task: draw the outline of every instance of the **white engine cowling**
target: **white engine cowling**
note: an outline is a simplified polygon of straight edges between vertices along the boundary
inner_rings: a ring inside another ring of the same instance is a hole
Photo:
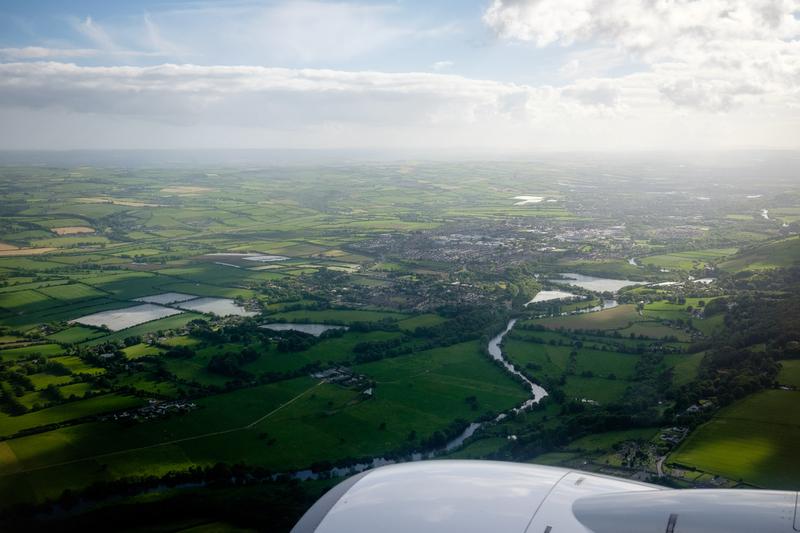
[[[490,461],[451,461],[445,460],[399,464],[367,471],[347,479],[329,491],[305,514],[292,531],[298,533],[428,533],[436,532],[473,533],[709,533],[795,532],[796,492],[737,490],[674,490],[632,481],[555,467]]]

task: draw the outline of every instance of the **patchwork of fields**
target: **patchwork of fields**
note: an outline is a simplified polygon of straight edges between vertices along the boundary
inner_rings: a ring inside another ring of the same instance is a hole
[[[597,190],[594,172],[579,164],[564,172],[541,163],[475,163],[462,165],[412,163],[236,169],[9,168],[0,172],[4,212],[0,225],[0,505],[39,502],[100,482],[166,474],[221,462],[288,472],[440,448],[472,422],[493,420],[530,398],[529,389],[486,354],[486,343],[512,318],[519,319],[501,346],[510,363],[551,393],[540,407],[487,424],[451,456],[564,462],[590,455],[622,469],[620,450],[633,441],[652,441],[680,390],[690,387],[706,368],[707,340],[722,331],[731,312],[724,304],[706,316],[702,310],[750,272],[798,264],[798,240],[779,225],[747,214],[738,201],[706,211],[704,220],[674,228],[675,212],[698,213],[696,200],[671,195],[669,207],[660,196],[632,189],[631,179],[608,177],[620,193]],[[800,476],[790,451],[798,445],[792,408],[798,392],[770,390],[732,405],[691,435],[668,460],[764,486],[788,486]],[[565,271],[637,282],[614,295],[573,288],[581,300],[524,307],[539,291],[559,288],[548,280]],[[344,326],[313,335],[259,327],[268,323]],[[779,384],[799,386],[796,361],[784,361]],[[622,305],[597,312],[571,314],[614,297]],[[514,197],[534,194],[546,201],[519,204]],[[796,213],[789,206],[774,212],[789,221]],[[720,278],[710,283],[690,283],[692,277]],[[587,434],[576,430],[573,419],[593,429]]]

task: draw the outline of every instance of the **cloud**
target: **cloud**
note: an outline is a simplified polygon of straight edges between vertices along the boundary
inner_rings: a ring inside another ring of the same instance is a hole
[[[100,25],[95,23],[91,16],[87,16],[86,19],[73,21],[73,27],[81,34],[93,43],[97,47],[103,50],[110,51],[114,51],[120,48],[106,30]]]
[[[34,46],[27,47],[13,48],[0,48],[0,57],[7,60],[24,60],[54,58],[83,58],[96,56],[99,51],[95,49],[67,48],[50,48]]]
[[[798,113],[767,106],[757,109],[758,113],[723,117],[676,116],[662,105],[663,95],[653,89],[652,73],[634,74],[621,81],[602,78],[578,79],[564,87],[522,85],[441,73],[356,71],[229,66],[177,65],[97,67],[57,62],[22,62],[0,64],[0,123],[17,125],[0,129],[0,146],[7,148],[60,148],[249,147],[362,148],[366,147],[520,149],[621,148],[677,146],[797,145]],[[687,84],[665,85],[666,96],[682,104],[695,100],[705,101],[719,87]],[[730,100],[722,97],[715,108],[728,108]],[[746,130],[730,129],[732,125],[746,124]],[[740,87],[728,87],[730,93],[746,90]],[[726,131],[737,131],[734,139]]]
[[[539,46],[545,46],[556,42],[567,45],[581,41],[597,41],[610,42],[630,50],[653,53],[659,57],[676,55],[675,44],[695,43],[700,44],[790,39],[797,36],[800,22],[794,15],[800,8],[797,0],[515,0],[493,0],[484,15],[484,21],[503,37],[535,42]]]
[[[484,14],[484,22],[502,38],[532,42],[539,47],[554,45],[569,46],[577,43],[596,49],[610,46],[640,62],[649,76],[650,87],[667,101],[678,106],[716,112],[727,111],[741,105],[764,98],[788,104],[797,100],[800,83],[800,19],[796,15],[800,10],[800,0],[494,0]],[[563,68],[566,75],[579,74],[580,60],[574,60]],[[620,86],[624,86],[625,76],[615,78]]]
[[[587,80],[578,85],[569,86],[562,91],[563,96],[573,99],[587,106],[600,106],[608,108],[614,108],[619,104],[621,97],[621,89],[607,80]]]
[[[447,60],[441,60],[443,61],[438,61],[432,64],[431,67],[433,70],[438,72],[441,71],[450,69],[454,66],[454,62]]]
[[[308,69],[182,65],[167,64],[151,67],[88,67],[56,62],[0,64],[0,100],[4,105],[37,108],[56,107],[73,111],[138,116],[150,119],[185,123],[206,121],[248,125],[303,124],[328,121],[364,123],[422,123],[442,120],[446,114],[449,122],[468,120],[479,111],[496,110],[501,97],[517,93],[534,93],[532,89],[492,81],[476,80],[444,74],[360,72]]]
[[[98,23],[89,15],[84,19],[72,19],[71,23],[73,28],[94,47],[90,49],[80,49],[91,53],[81,55],[77,54],[55,55],[50,56],[42,55],[41,58],[50,57],[97,57],[116,58],[157,57],[162,58],[177,51],[177,47],[175,47],[160,37],[157,27],[150,20],[146,13],[143,19],[146,37],[143,43],[137,43],[133,46],[120,44],[119,39],[111,35],[118,32],[110,31],[104,26]],[[144,44],[148,47],[144,50],[139,44]]]

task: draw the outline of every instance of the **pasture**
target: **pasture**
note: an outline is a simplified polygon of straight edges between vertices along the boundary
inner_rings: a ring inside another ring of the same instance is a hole
[[[760,270],[791,266],[800,263],[800,237],[794,236],[787,238],[758,244],[741,249],[739,253],[720,263],[719,268],[726,271],[735,272],[746,270]]]
[[[693,431],[677,450],[668,457],[668,463],[686,466],[765,488],[796,490],[800,489],[800,461],[796,452],[800,446],[800,415],[796,407],[800,401],[800,391],[767,390],[749,396],[720,411],[713,419]]]
[[[9,437],[20,431],[48,425],[62,423],[73,419],[82,418],[139,406],[144,403],[140,398],[116,395],[104,395],[67,403],[18,416],[10,416],[0,413],[0,436]]]
[[[736,253],[737,248],[714,248],[710,249],[671,253],[660,255],[656,255],[644,257],[639,260],[642,264],[649,265],[660,268],[689,271],[695,269],[701,269],[706,267]]]
[[[527,397],[527,392],[481,354],[477,343],[466,343],[357,366],[356,370],[375,380],[374,396],[366,397],[359,392],[302,378],[208,397],[197,401],[199,409],[177,419],[151,422],[124,428],[112,423],[83,424],[7,441],[16,458],[15,464],[0,469],[0,493],[8,493],[11,482],[30,482],[46,470],[56,487],[76,483],[75,477],[58,481],[65,467],[47,467],[51,464],[77,460],[87,471],[95,471],[91,465],[107,464],[106,475],[129,475],[146,464],[158,471],[194,464],[207,464],[220,460],[242,460],[275,468],[302,468],[314,461],[385,452],[408,443],[408,435],[413,431],[423,438],[461,418],[470,419],[485,413],[496,413],[518,405]],[[478,411],[464,399],[474,395]],[[15,471],[45,467],[30,474]]]
[[[794,387],[800,389],[800,359],[795,359],[791,360],[786,360],[780,361],[781,367],[778,377],[778,382],[782,385]]]
[[[393,320],[401,320],[409,316],[396,312],[359,310],[329,309],[327,310],[301,310],[285,312],[280,312],[269,316],[271,321],[301,322],[316,323],[345,324],[356,322],[374,322],[386,319]]]
[[[534,320],[533,323],[540,324],[552,329],[562,328],[576,330],[610,330],[621,329],[627,327],[633,323],[642,320],[637,312],[635,306],[631,304],[624,304],[617,307],[597,312],[566,316],[562,317],[547,318]]]

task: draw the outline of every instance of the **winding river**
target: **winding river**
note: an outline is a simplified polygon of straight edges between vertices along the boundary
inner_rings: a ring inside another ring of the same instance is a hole
[[[510,362],[506,359],[502,352],[501,345],[504,338],[513,328],[517,321],[514,317],[507,324],[505,330],[491,339],[488,344],[488,351],[492,358],[500,362],[507,371],[522,380],[530,389],[531,397],[520,405],[495,417],[494,422],[502,420],[512,413],[515,414],[530,408],[541,401],[548,393],[544,388],[533,382],[523,374]],[[396,463],[399,460],[376,457],[369,462],[360,463],[346,467],[336,467],[323,472],[317,472],[307,469],[286,473],[291,477],[301,480],[318,479],[322,477],[343,477],[368,469]],[[425,452],[418,452],[411,454],[410,461],[417,461],[434,458],[442,454],[456,450],[484,424],[484,422],[472,422],[459,435],[452,439],[444,446],[438,449]]]
[[[490,340],[488,347],[489,354],[496,360],[501,362],[508,372],[522,379],[530,389],[532,397],[520,406],[512,410],[516,413],[531,407],[548,395],[545,389],[531,381],[524,375],[511,363],[505,358],[502,352],[501,345],[504,338],[513,328],[518,319],[511,319],[506,326],[505,330]],[[499,415],[503,417],[506,415]]]

